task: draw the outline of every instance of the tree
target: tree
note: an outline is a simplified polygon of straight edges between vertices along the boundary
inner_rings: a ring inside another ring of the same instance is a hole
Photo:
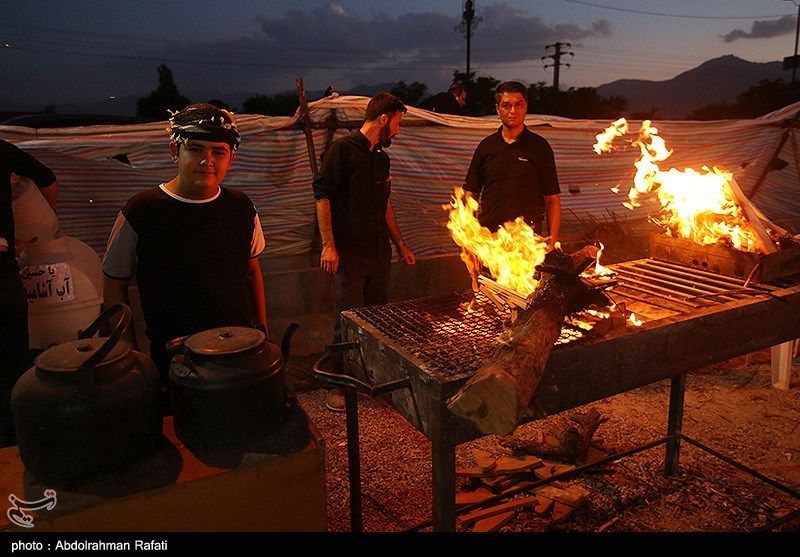
[[[711,104],[696,110],[689,114],[688,118],[702,120],[744,118],[752,118],[760,116],[796,102],[800,101],[800,90],[792,84],[784,83],[781,78],[776,80],[763,80],[737,96],[735,103],[729,104],[724,102]]]
[[[466,114],[478,116],[490,115],[495,113],[495,104],[494,92],[500,81],[490,76],[483,76],[475,78],[475,72],[470,72],[469,76],[465,72],[455,71],[454,72],[454,81],[467,85],[467,100],[465,110]]]
[[[529,98],[528,107],[529,113],[557,115],[572,118],[616,118],[627,108],[627,101],[621,96],[601,97],[594,88],[588,87],[576,88],[572,87],[565,91],[557,90],[543,82],[538,82],[529,86],[528,93]]]
[[[427,87],[424,83],[415,81],[408,85],[403,81],[399,81],[391,90],[390,92],[406,104],[416,106],[426,93]]]
[[[148,96],[137,99],[137,116],[162,120],[168,119],[170,114],[168,110],[181,110],[190,104],[190,100],[180,94],[174,80],[172,72],[165,64],[161,64],[158,68],[159,83],[156,89],[151,92]]]
[[[266,95],[254,95],[245,100],[242,107],[244,113],[253,114],[260,114],[274,116],[279,116],[283,115],[290,116],[294,115],[299,105],[299,100],[296,94],[289,92],[278,93],[271,97]]]

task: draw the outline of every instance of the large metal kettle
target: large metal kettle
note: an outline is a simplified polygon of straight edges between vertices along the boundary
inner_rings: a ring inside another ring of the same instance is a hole
[[[14,386],[11,403],[21,458],[27,469],[35,476],[52,484],[69,484],[97,478],[116,469],[136,463],[149,456],[158,448],[162,435],[163,424],[159,408],[159,382],[155,364],[145,355],[133,350],[119,338],[131,320],[131,309],[119,303],[107,309],[75,340],[48,349],[35,359],[35,366],[24,373]],[[119,318],[108,338],[91,338],[109,318],[118,314]]]
[[[176,434],[187,447],[200,449],[233,447],[242,448],[256,442],[272,431],[280,424],[286,408],[286,392],[284,374],[285,360],[288,356],[291,337],[297,325],[293,324],[286,331],[281,348],[268,340],[261,330],[245,327],[224,327],[207,330],[169,342],[168,349],[173,356],[169,371],[170,385]]]

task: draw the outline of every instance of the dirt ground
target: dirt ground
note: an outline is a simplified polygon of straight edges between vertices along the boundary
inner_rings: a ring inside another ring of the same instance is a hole
[[[565,520],[557,524],[522,509],[500,531],[509,532],[571,531],[576,532],[736,532],[756,530],[768,523],[800,508],[799,500],[684,442],[681,449],[679,474],[669,478],[663,475],[664,449],[663,445],[616,461],[599,472],[582,475],[571,481],[587,488],[591,495]],[[693,372],[687,378],[683,433],[786,485],[800,494],[800,365],[794,365],[791,390],[783,391],[770,387],[769,350],[754,354],[746,364],[744,357]],[[405,531],[431,519],[431,479],[430,442],[384,401],[360,395],[359,404],[364,530],[372,533]],[[600,426],[594,438],[612,451],[621,452],[665,435],[670,383],[665,381],[624,393],[575,410],[523,425],[514,433],[517,438],[530,439],[540,430],[557,429],[566,422],[570,413],[596,408],[608,421]],[[344,414],[330,412],[324,407],[325,391],[310,378],[310,359],[291,362],[289,383],[325,440],[329,531],[350,531],[345,422]],[[474,466],[471,448],[481,448],[501,457],[502,451],[496,436],[488,436],[457,447],[457,467]],[[794,519],[776,530],[800,532],[800,521]],[[468,487],[459,479],[459,491]]]

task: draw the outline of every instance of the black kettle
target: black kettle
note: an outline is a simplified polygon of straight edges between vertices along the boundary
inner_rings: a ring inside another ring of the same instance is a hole
[[[40,354],[35,360],[35,366],[24,373],[16,383],[12,392],[12,410],[21,458],[28,471],[38,478],[53,484],[79,482],[99,477],[113,470],[136,463],[149,456],[158,448],[162,434],[163,424],[159,408],[159,382],[155,364],[143,354],[133,350],[119,338],[131,320],[131,311],[126,305],[118,304],[107,309],[74,341],[55,346]],[[111,334],[108,338],[91,338],[110,317],[121,314]]]
[[[171,341],[167,348],[173,356],[169,373],[175,429],[178,437],[190,449],[242,448],[256,442],[272,431],[281,423],[286,407],[286,392],[284,370],[292,335],[298,326],[293,323],[286,331],[281,348],[268,340],[261,330],[245,327],[224,327],[207,330]]]

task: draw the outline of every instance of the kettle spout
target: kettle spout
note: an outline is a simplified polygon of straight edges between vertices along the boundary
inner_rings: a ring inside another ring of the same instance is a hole
[[[289,358],[290,352],[291,341],[294,334],[297,330],[299,328],[299,324],[295,323],[290,323],[286,329],[283,335],[281,342],[281,351],[285,365]]]

